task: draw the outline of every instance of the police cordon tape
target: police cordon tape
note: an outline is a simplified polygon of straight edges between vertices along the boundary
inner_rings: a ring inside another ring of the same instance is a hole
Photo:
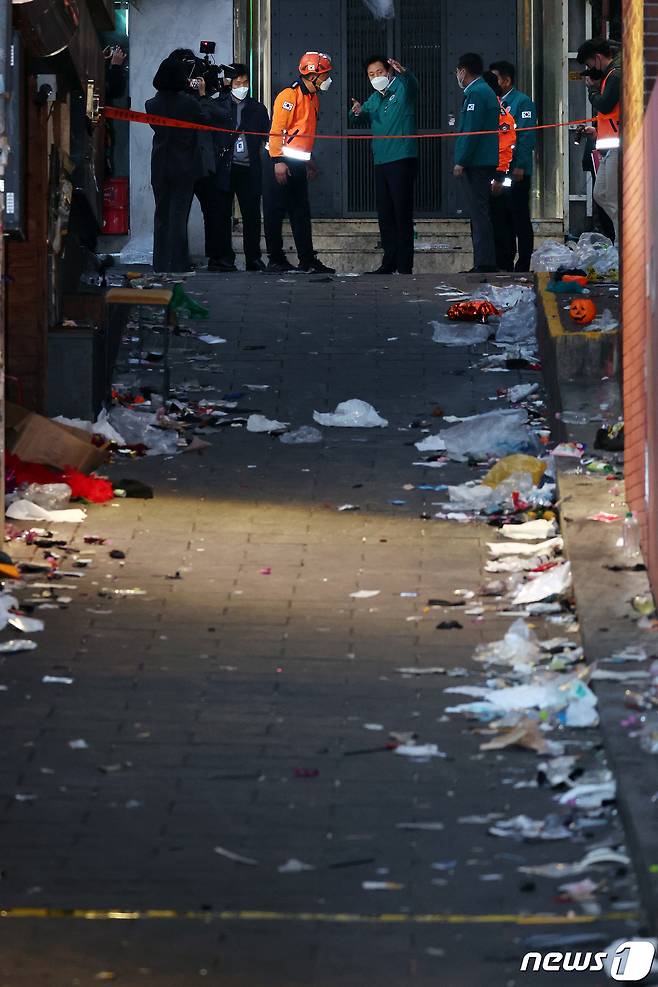
[[[101,108],[101,113],[108,119],[147,124],[153,126],[196,130],[236,135],[271,137],[273,132],[245,131],[219,127],[150,114],[125,108],[108,106]],[[376,140],[452,138],[462,136],[475,136],[500,133],[496,130],[470,131],[464,134],[456,130],[438,133],[382,135],[362,134],[339,134],[335,135],[319,134],[314,135],[295,133],[294,138],[312,137],[318,140]],[[593,122],[596,118],[586,118],[578,120],[516,128],[517,133],[575,126],[584,126]],[[282,137],[290,136],[284,130]]]

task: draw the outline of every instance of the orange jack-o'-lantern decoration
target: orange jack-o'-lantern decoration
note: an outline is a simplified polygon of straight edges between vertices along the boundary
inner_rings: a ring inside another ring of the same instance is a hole
[[[585,326],[591,323],[597,314],[597,309],[593,300],[590,298],[577,297],[572,301],[569,308],[569,312],[571,319],[579,325]]]

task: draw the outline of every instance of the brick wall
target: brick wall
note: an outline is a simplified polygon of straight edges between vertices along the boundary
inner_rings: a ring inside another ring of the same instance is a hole
[[[656,432],[656,417],[658,410],[658,390],[654,385],[658,372],[658,315],[655,310],[655,286],[649,298],[647,290],[655,280],[653,232],[658,222],[658,171],[654,164],[658,139],[658,94],[654,84],[658,74],[658,2],[625,1],[623,11],[623,59],[622,143],[623,147],[622,188],[622,302],[626,493],[630,505],[638,514],[642,528],[642,542],[654,589],[658,591],[658,436]]]

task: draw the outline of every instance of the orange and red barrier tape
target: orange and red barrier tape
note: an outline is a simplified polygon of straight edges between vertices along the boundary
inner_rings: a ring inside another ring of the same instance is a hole
[[[240,134],[269,138],[272,132],[240,131],[150,114],[125,108],[107,106],[102,109],[103,116],[110,119],[147,124],[153,126],[182,128],[236,135]],[[314,137],[318,140],[367,140],[422,139],[451,138],[462,136],[461,132],[455,129],[447,132],[388,135],[356,134],[340,134],[334,135],[322,134],[308,135],[295,133],[295,138],[304,137]],[[584,119],[517,128],[517,133],[591,124],[595,118]],[[496,130],[470,131],[463,136],[473,136],[500,133]]]

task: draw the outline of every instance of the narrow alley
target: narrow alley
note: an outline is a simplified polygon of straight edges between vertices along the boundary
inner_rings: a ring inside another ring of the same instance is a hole
[[[2,655],[2,799],[0,803],[2,906],[14,916],[0,923],[0,987],[66,987],[113,979],[122,986],[186,987],[206,982],[228,987],[430,987],[505,987],[566,982],[558,974],[519,971],[523,955],[534,948],[599,950],[646,927],[614,802],[579,809],[538,777],[539,753],[513,745],[485,751],[488,723],[445,711],[469,699],[445,689],[483,686],[499,675],[474,657],[477,648],[503,638],[519,613],[481,589],[496,527],[478,519],[440,520],[448,486],[482,478],[487,468],[421,453],[414,444],[458,418],[507,407],[506,388],[543,382],[531,359],[492,365],[493,342],[451,347],[432,342],[432,326],[462,289],[477,286],[479,277],[454,277],[441,289],[438,275],[386,278],[196,274],[184,287],[211,315],[171,341],[172,392],[177,400],[234,401],[229,420],[197,430],[209,447],[183,454],[114,461],[109,473],[116,488],[124,477],[152,486],[154,499],[124,499],[89,507],[86,523],[51,528],[77,550],[60,560],[60,582],[45,585],[37,572],[27,576],[20,600],[53,594],[72,598],[42,613],[47,625],[34,652]],[[383,428],[321,428],[321,442],[295,445],[244,428],[247,415],[259,414],[297,428],[353,397],[368,402],[387,423]],[[600,731],[557,724],[546,735],[590,773],[607,768]],[[569,639],[565,654],[579,645],[576,618],[566,605],[528,618],[538,639]],[[162,366],[136,367],[128,331],[114,380],[157,386]],[[546,822],[533,836],[497,825],[520,816]],[[596,896],[570,897],[560,885],[594,877]],[[17,540],[13,559],[41,563],[44,550]],[[578,876],[577,864],[594,848],[603,848],[603,864]],[[607,984],[604,972],[571,974],[568,983]],[[564,879],[531,870],[563,862]],[[532,400],[532,427],[542,430],[537,392]],[[200,332],[226,342],[203,343]],[[146,347],[162,349],[156,333]]]

